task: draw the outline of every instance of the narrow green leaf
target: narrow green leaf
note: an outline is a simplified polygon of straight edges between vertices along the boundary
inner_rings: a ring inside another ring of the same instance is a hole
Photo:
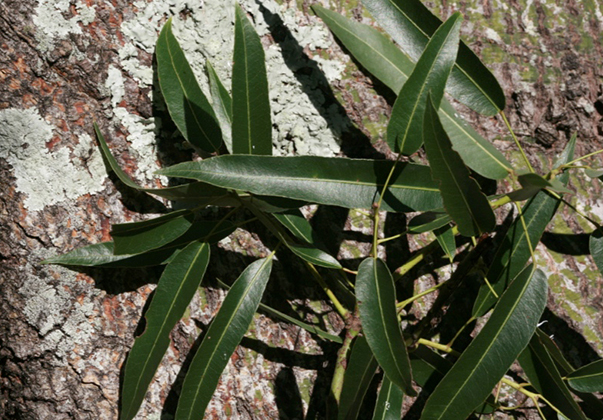
[[[433,178],[439,182],[439,188],[443,198],[445,208],[457,225],[461,234],[465,236],[479,236],[483,233],[493,230],[496,224],[496,219],[487,198],[481,191],[478,183],[472,178],[459,155],[453,150],[449,140],[439,120],[435,105],[430,100],[428,95],[428,103],[425,111],[424,130],[424,137],[425,147],[430,164]]]
[[[122,403],[120,420],[128,420],[134,418],[146,394],[148,386],[152,379],[162,358],[170,343],[169,335],[175,324],[180,320],[201,282],[209,262],[210,253],[208,244],[194,242],[181,251],[166,268],[159,281],[148,310],[145,315],[146,325],[144,333],[136,339],[126,361],[122,391]]]
[[[369,208],[380,198],[381,190],[395,162],[380,160],[367,160],[310,156],[300,156],[284,157],[227,155],[196,162],[183,163],[158,171],[162,175],[195,179],[200,180],[220,187],[240,189],[255,194],[276,196],[350,208]],[[422,165],[399,163],[396,167],[383,200],[382,209],[389,211],[424,211],[443,207],[437,185],[431,179],[429,168]]]
[[[111,232],[114,242],[114,255],[129,254],[138,254],[159,248],[173,241],[185,233],[192,225],[195,216],[188,210],[180,210],[156,218],[138,222],[119,224],[112,225]]]
[[[193,359],[184,381],[176,413],[176,420],[189,419],[196,419],[202,417],[218,383],[220,377],[232,354],[247,330],[257,309],[269,278],[272,266],[272,256],[251,263],[233,284],[216,316],[212,322],[202,342]]]
[[[290,316],[267,305],[260,303],[259,308],[262,311],[268,314],[298,326],[312,334],[316,335],[321,338],[340,344],[344,343],[341,337],[331,334],[315,326],[302,321],[300,319]],[[216,279],[220,286],[230,291],[230,286],[218,279]]]
[[[420,214],[411,219],[408,225],[408,233],[422,233],[435,230],[444,226],[452,221],[451,217],[441,209],[441,211],[431,211]]]
[[[603,273],[603,233],[601,229],[597,229],[590,234],[589,243],[589,247],[591,255],[600,273]]]
[[[558,209],[559,201],[545,191],[541,191],[522,207],[523,223],[520,217],[516,218],[507,232],[491,264],[486,277],[496,293],[500,295],[507,286],[510,280],[520,272],[531,257],[530,247],[534,248],[539,242],[546,227]],[[484,284],[480,289],[472,311],[473,316],[478,317],[483,316],[492,306],[497,301],[488,284]],[[573,160],[576,139],[574,135],[555,163],[554,168]],[[559,178],[565,185],[568,180],[568,174],[564,173]]]
[[[565,415],[570,420],[588,420],[572,396],[549,353],[536,334],[531,339],[528,347],[523,351],[518,360],[533,387]]]
[[[569,374],[567,378],[570,386],[574,389],[581,392],[603,392],[603,360],[599,360],[582,367]]]
[[[441,25],[441,21],[435,16],[418,0],[363,0],[363,3],[376,20],[392,37],[401,48],[414,60],[418,60],[425,48],[430,38]],[[461,43],[458,56],[448,87],[449,92],[457,99],[477,112],[487,115],[495,115],[505,107],[505,96],[497,80],[478,58],[465,44]]]
[[[201,89],[193,72],[177,40],[172,32],[172,21],[170,18],[164,26],[158,38],[156,47],[157,69],[160,88],[173,121],[187,141],[203,150],[210,152],[218,151],[222,143],[222,135],[212,107]]]
[[[428,400],[421,416],[421,420],[464,420],[485,400],[521,352],[528,344],[546,304],[547,290],[547,278],[540,270],[533,271],[531,267],[519,274],[501,298],[485,326],[462,354],[450,370],[438,385]]]
[[[395,93],[399,93],[414,68],[414,63],[384,35],[371,27],[351,20],[339,14],[316,5],[312,7],[335,35],[343,44],[360,64]],[[444,128],[449,136],[454,148],[470,168],[486,178],[495,179],[501,179],[507,176],[512,170],[511,165],[501,152],[469,126],[456,116],[456,111],[444,97],[441,103],[439,111],[440,119]]]
[[[432,97],[436,112],[443,97],[447,81],[457,55],[459,40],[459,33],[461,21],[460,14],[455,13],[437,31],[427,45],[408,80],[403,86],[393,107],[390,120],[387,129],[387,142],[392,150],[407,155],[411,155],[421,147],[423,140],[421,134],[424,125],[423,123],[428,94]]]
[[[417,395],[412,387],[412,378],[409,358],[396,313],[396,294],[392,275],[383,261],[379,259],[367,258],[359,266],[356,284],[356,293],[363,332],[374,355],[386,375],[407,394],[412,396]]]
[[[438,242],[445,253],[448,257],[451,262],[453,261],[456,253],[456,243],[455,236],[450,225],[448,225],[434,230],[434,233]]]
[[[191,202],[198,206],[204,203],[227,206],[235,206],[239,203],[232,198],[228,191],[202,182],[195,182],[178,186],[158,189],[148,188],[142,188],[135,183],[121,168],[113,156],[97,124],[95,122],[94,127],[99,143],[101,154],[108,165],[122,183],[132,189],[150,194],[156,195],[169,200],[184,202]]]
[[[373,416],[373,420],[400,420],[402,413],[403,396],[404,396],[402,389],[401,389],[389,380],[387,376],[384,376],[378,396]]]
[[[360,335],[355,338],[348,361],[341,392],[337,420],[354,420],[358,418],[358,415],[367,391],[378,367],[378,364],[364,336]]]
[[[235,35],[234,58],[232,82],[232,114],[233,118],[232,131],[232,150],[234,154],[272,155],[272,127],[264,51],[259,37],[245,13],[237,3],[235,7]]]
[[[304,216],[299,209],[293,209],[280,213],[272,215],[296,237],[296,238],[314,245],[318,245],[319,241],[316,233],[309,222]]]
[[[336,269],[341,269],[342,267],[340,263],[333,257],[329,254],[309,244],[299,244],[288,240],[285,244],[293,253],[304,260],[309,262],[312,264],[327,268]]]
[[[206,69],[209,80],[210,91],[212,99],[214,111],[221,130],[224,142],[228,150],[232,153],[232,100],[230,95],[222,83],[209,60],[206,60]]]
[[[513,201],[522,201],[532,197],[544,188],[560,193],[572,193],[572,191],[566,188],[560,180],[556,179],[548,180],[541,176],[535,173],[527,173],[519,176],[518,179],[523,188],[507,194]]]

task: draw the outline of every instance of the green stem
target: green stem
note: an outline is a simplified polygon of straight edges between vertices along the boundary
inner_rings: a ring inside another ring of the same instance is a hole
[[[575,159],[571,161],[566,164],[562,165],[562,168],[566,168],[580,161],[596,155],[602,153],[603,153],[603,149],[600,149],[596,151],[585,155]]]
[[[322,277],[313,264],[305,261],[306,264],[315,279],[323,290],[327,295],[333,304],[333,305],[337,311],[342,317],[345,321],[349,316],[349,311],[343,306],[334,293],[328,286]]]
[[[347,364],[347,360],[351,345],[354,339],[359,333],[361,328],[359,322],[354,322],[350,328],[346,332],[343,344],[338,351],[335,368],[331,385],[331,391],[334,401],[339,405]]]
[[[520,144],[518,139],[513,130],[504,112],[502,111],[501,110],[500,114],[512,137],[516,145],[521,153],[526,164],[530,171],[530,172],[534,173],[535,172],[528,159],[526,154],[524,150]]]
[[[446,282],[442,282],[424,291],[405,300],[397,304],[397,309],[401,310],[409,304],[419,299],[424,296],[425,296],[434,292],[444,285],[445,283]]]

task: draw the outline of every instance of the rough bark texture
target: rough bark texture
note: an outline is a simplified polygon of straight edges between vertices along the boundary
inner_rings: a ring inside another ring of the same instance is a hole
[[[140,219],[140,213],[161,213],[166,204],[132,194],[107,176],[93,139],[92,122],[98,121],[122,167],[140,182],[148,185],[159,160],[166,165],[190,156],[190,150],[170,140],[174,130],[166,118],[158,94],[152,96],[152,46],[163,21],[171,15],[177,16],[187,51],[194,58],[209,57],[227,81],[231,43],[221,34],[231,32],[231,14],[221,21],[216,17],[224,2],[92,0],[62,1],[0,0],[0,314],[0,417],[8,419],[112,419],[118,416],[120,369],[133,340],[144,305],[160,274],[159,270],[75,270],[38,264],[43,259],[87,244],[110,240],[110,224]],[[603,10],[598,1],[480,1],[439,1],[432,6],[445,17],[458,9],[467,15],[463,34],[499,77],[508,97],[507,113],[537,169],[543,169],[575,131],[579,137],[578,155],[598,149],[603,145]],[[353,157],[386,153],[379,138],[391,107],[374,92],[392,96],[357,70],[308,9],[308,1],[279,5],[269,0],[261,10],[254,1],[245,1],[267,49],[272,84],[288,81],[290,87],[273,89],[272,98],[276,124],[275,147],[280,153],[345,154]],[[258,315],[250,333],[232,357],[205,418],[267,419],[308,417],[323,412],[324,394],[310,397],[313,388],[329,389],[323,380],[337,349],[315,341],[303,331]],[[559,342],[578,366],[603,353],[603,326],[600,277],[588,255],[568,258],[542,247],[539,254],[551,277],[552,292],[549,299],[550,330],[566,341]],[[197,334],[215,314],[224,292],[210,287],[194,299],[190,317],[179,323],[172,333],[173,342],[138,417],[142,419],[167,418],[174,412],[170,403],[177,393],[178,373]],[[219,261],[208,277],[233,280],[250,259],[264,249],[255,234],[240,234],[216,250]],[[287,272],[282,264],[279,275],[298,286],[272,285],[271,293],[295,301],[309,316],[323,316],[335,331],[342,328],[341,320],[318,302],[321,295],[315,289],[301,290],[299,274]],[[514,148],[500,119],[486,119],[461,111],[489,138],[512,155]],[[585,178],[572,178],[572,186],[584,194],[578,206],[603,217],[599,185]],[[591,228],[565,211],[553,224],[554,232],[589,232]],[[368,16],[353,2],[326,4],[366,22]],[[333,211],[329,220],[338,219],[349,231],[363,232],[346,215]],[[342,255],[358,256],[365,251],[356,243],[342,247]],[[204,46],[185,33],[192,28],[213,42]],[[563,251],[556,235],[550,235],[551,248]],[[202,79],[202,59],[195,69]],[[376,142],[377,152],[371,148],[369,138]],[[328,81],[334,86],[334,93],[325,86]]]

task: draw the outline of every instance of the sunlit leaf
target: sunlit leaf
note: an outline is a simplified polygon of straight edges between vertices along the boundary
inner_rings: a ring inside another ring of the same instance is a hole
[[[220,377],[230,357],[247,330],[257,309],[269,278],[272,266],[272,256],[256,261],[247,267],[240,277],[235,281],[205,335],[201,344],[194,357],[186,375],[179,400],[176,415],[176,420],[189,419],[196,419],[204,413],[218,383]]]
[[[276,196],[350,208],[370,208],[380,197],[381,192],[394,162],[381,160],[367,160],[310,156],[275,157],[267,156],[226,155],[197,162],[182,163],[159,171],[163,175],[201,180],[217,186],[242,190],[255,194]],[[422,211],[443,207],[437,185],[431,179],[429,168],[421,165],[402,163],[398,163],[395,169],[382,203],[382,210],[403,212],[413,210]]]
[[[490,286],[485,284],[481,287],[472,312],[475,317],[479,317],[485,314],[497,300],[491,290],[490,285],[499,296],[509,283],[509,281],[520,272],[531,257],[531,252],[538,243],[546,227],[555,213],[559,205],[559,201],[545,191],[541,191],[523,206],[521,212],[523,220],[518,216],[511,225],[491,263],[487,275]],[[559,157],[554,167],[568,162],[573,159],[576,138],[574,136]],[[565,184],[568,180],[568,174],[564,173],[558,178]]]
[[[358,335],[354,340],[348,361],[340,396],[340,401],[338,411],[338,420],[353,420],[357,419],[361,407],[366,393],[378,367],[378,364],[364,336]]]
[[[485,400],[530,340],[546,304],[547,292],[547,279],[543,272],[526,268],[512,283],[501,297],[490,318],[484,327],[462,354],[450,370],[438,385],[428,400],[421,416],[421,420],[464,420]]]
[[[412,377],[409,359],[397,316],[394,284],[392,275],[383,261],[379,259],[367,258],[359,266],[355,289],[358,302],[359,311],[363,332],[372,351],[379,364],[389,379],[403,390],[408,395],[416,395],[412,387]]]
[[[589,243],[589,247],[591,255],[600,273],[603,273],[603,232],[599,229],[595,229],[590,236]]]
[[[213,108],[220,127],[224,142],[228,150],[232,153],[232,100],[230,95],[222,83],[209,60],[206,60],[206,69],[208,76]]]
[[[194,214],[186,210],[180,210],[155,218],[139,222],[116,224],[112,225],[111,231],[111,235],[114,241],[114,252],[116,255],[125,254],[138,254],[159,248],[173,241],[182,235],[191,227],[194,220]]]
[[[314,4],[313,8],[359,63],[368,71],[392,90],[395,94],[399,93],[414,68],[414,63],[384,35],[370,26],[362,24]],[[507,176],[512,169],[511,165],[501,152],[458,117],[455,110],[445,98],[441,102],[439,112],[440,120],[450,139],[454,148],[470,168],[484,177],[492,179],[501,179]]]
[[[376,20],[392,37],[401,48],[415,61],[421,56],[430,38],[441,25],[441,21],[435,16],[418,0],[363,0],[363,3]],[[458,57],[449,82],[448,90],[455,98],[478,112],[487,115],[495,115],[505,107],[505,96],[497,80],[478,58],[465,44],[461,43]]]
[[[316,233],[309,222],[304,216],[299,209],[294,209],[272,215],[297,238],[314,245],[318,245],[318,238]]]
[[[442,209],[439,211],[431,211],[420,214],[411,219],[408,225],[408,233],[422,233],[435,230],[444,226],[452,221],[451,217]]]
[[[128,420],[134,418],[146,394],[148,386],[152,379],[170,343],[169,335],[175,324],[180,320],[201,282],[209,262],[210,253],[208,244],[194,242],[181,251],[165,269],[153,294],[150,306],[145,315],[146,325],[144,333],[136,339],[126,361],[122,391],[122,404],[120,420]]]
[[[523,351],[518,360],[529,380],[531,385],[549,401],[550,401],[570,420],[588,420],[570,393],[555,364],[549,353],[536,334],[530,341],[529,346]]]
[[[431,95],[436,113],[444,94],[444,90],[451,70],[457,55],[459,40],[459,33],[461,21],[459,13],[453,15],[438,30],[428,44],[407,81],[403,86],[393,107],[390,120],[387,129],[387,142],[392,150],[407,155],[411,155],[419,149],[423,142],[422,132],[424,125],[423,121],[427,102],[427,96]]]
[[[568,381],[570,386],[574,389],[581,392],[603,392],[603,360],[599,360],[582,367],[574,371],[567,376]]]
[[[193,72],[177,40],[172,32],[172,22],[170,18],[164,26],[158,38],[156,47],[157,65],[157,71],[160,87],[172,119],[186,140],[203,150],[211,152],[218,151],[222,143],[222,135],[212,107],[201,89]]]
[[[245,13],[237,3],[235,7],[235,35],[234,58],[232,82],[232,150],[235,154],[272,155],[272,127],[264,51],[259,37]]]
[[[453,261],[456,253],[456,243],[455,236],[450,225],[435,229],[434,233],[438,242],[443,250],[450,261]]]
[[[113,156],[98,126],[94,124],[95,130],[103,158],[121,182],[128,187],[135,190],[162,197],[169,200],[180,201],[185,203],[192,202],[197,206],[204,203],[217,205],[230,206],[235,206],[239,203],[231,196],[227,190],[204,183],[200,182],[196,182],[172,187],[162,188],[142,188],[134,182],[121,168]]]
[[[402,413],[403,396],[404,396],[402,389],[401,389],[392,382],[391,382],[387,376],[384,376],[378,396],[373,416],[373,420],[400,420]]]
[[[481,191],[478,183],[471,177],[469,171],[460,157],[452,148],[449,140],[439,120],[435,105],[429,100],[425,111],[424,130],[424,137],[425,147],[430,164],[433,178],[439,183],[439,188],[443,198],[445,208],[457,225],[461,234],[467,236],[479,236],[483,233],[493,230],[496,224],[496,219],[487,198]]]

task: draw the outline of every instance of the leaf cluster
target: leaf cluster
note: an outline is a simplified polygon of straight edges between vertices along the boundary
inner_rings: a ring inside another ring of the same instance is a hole
[[[498,393],[502,387],[524,395],[524,399],[545,419],[547,410],[569,420],[602,419],[603,405],[592,393],[603,391],[603,360],[574,369],[549,337],[538,328],[548,294],[547,277],[538,267],[533,254],[546,228],[564,200],[569,171],[588,156],[574,159],[575,136],[547,174],[536,174],[526,157],[523,170],[517,169],[492,144],[458,118],[445,93],[483,115],[504,117],[505,97],[497,80],[460,38],[461,15],[456,13],[443,23],[418,0],[364,0],[364,5],[388,35],[317,5],[313,10],[359,63],[397,95],[384,138],[398,157],[395,161],[304,156],[272,157],[271,113],[263,45],[241,6],[235,5],[232,95],[224,86],[208,61],[206,68],[210,83],[209,98],[201,89],[168,21],[159,35],[156,49],[159,84],[171,117],[184,138],[208,158],[164,168],[158,174],[191,180],[186,184],[160,189],[139,188],[119,167],[99,129],[95,127],[100,147],[108,166],[127,187],[172,201],[180,209],[148,221],[112,225],[113,241],[88,246],[45,261],[62,265],[119,267],[166,266],[145,315],[146,329],[134,342],[123,372],[121,420],[134,418],[170,342],[169,333],[184,314],[209,265],[211,246],[251,220],[259,221],[278,243],[269,255],[250,264],[233,283],[195,353],[186,374],[176,413],[176,419],[202,418],[228,360],[246,332],[258,308],[310,332],[319,340],[328,340],[341,346],[331,382],[329,418],[357,419],[364,397],[375,400],[373,419],[401,419],[404,399],[422,394],[416,403],[423,420],[462,420],[474,415],[523,408],[510,406]],[[278,252],[290,252],[301,260],[347,326],[341,332],[326,331],[261,303]],[[357,266],[327,252],[307,217],[299,209],[308,204],[368,210],[373,225],[372,252]],[[427,255],[443,253],[452,275],[434,286],[402,300],[400,283],[416,280],[412,270],[425,262]],[[429,233],[434,239],[398,268],[388,265],[382,244],[395,238]],[[392,237],[382,238],[382,220],[395,213],[411,213],[415,216]],[[433,326],[442,315],[462,318],[463,325],[447,343]],[[603,268],[603,235],[599,226],[586,216],[595,226],[590,242],[592,254],[599,268]],[[476,180],[476,175],[515,187],[496,196],[488,196]],[[457,289],[469,290],[472,302],[464,308],[451,307]],[[432,293],[437,297],[419,319],[411,319],[423,297]],[[215,205],[229,209],[221,219],[210,219],[202,209]],[[511,222],[506,230],[497,225],[496,211],[505,206]],[[370,383],[381,374],[378,395],[370,395]],[[488,258],[484,253],[485,244],[497,246]],[[487,319],[480,330],[469,335],[478,321]],[[459,346],[457,338],[463,335],[468,343]],[[510,370],[517,360],[523,371]],[[424,161],[415,152],[424,151]]]

